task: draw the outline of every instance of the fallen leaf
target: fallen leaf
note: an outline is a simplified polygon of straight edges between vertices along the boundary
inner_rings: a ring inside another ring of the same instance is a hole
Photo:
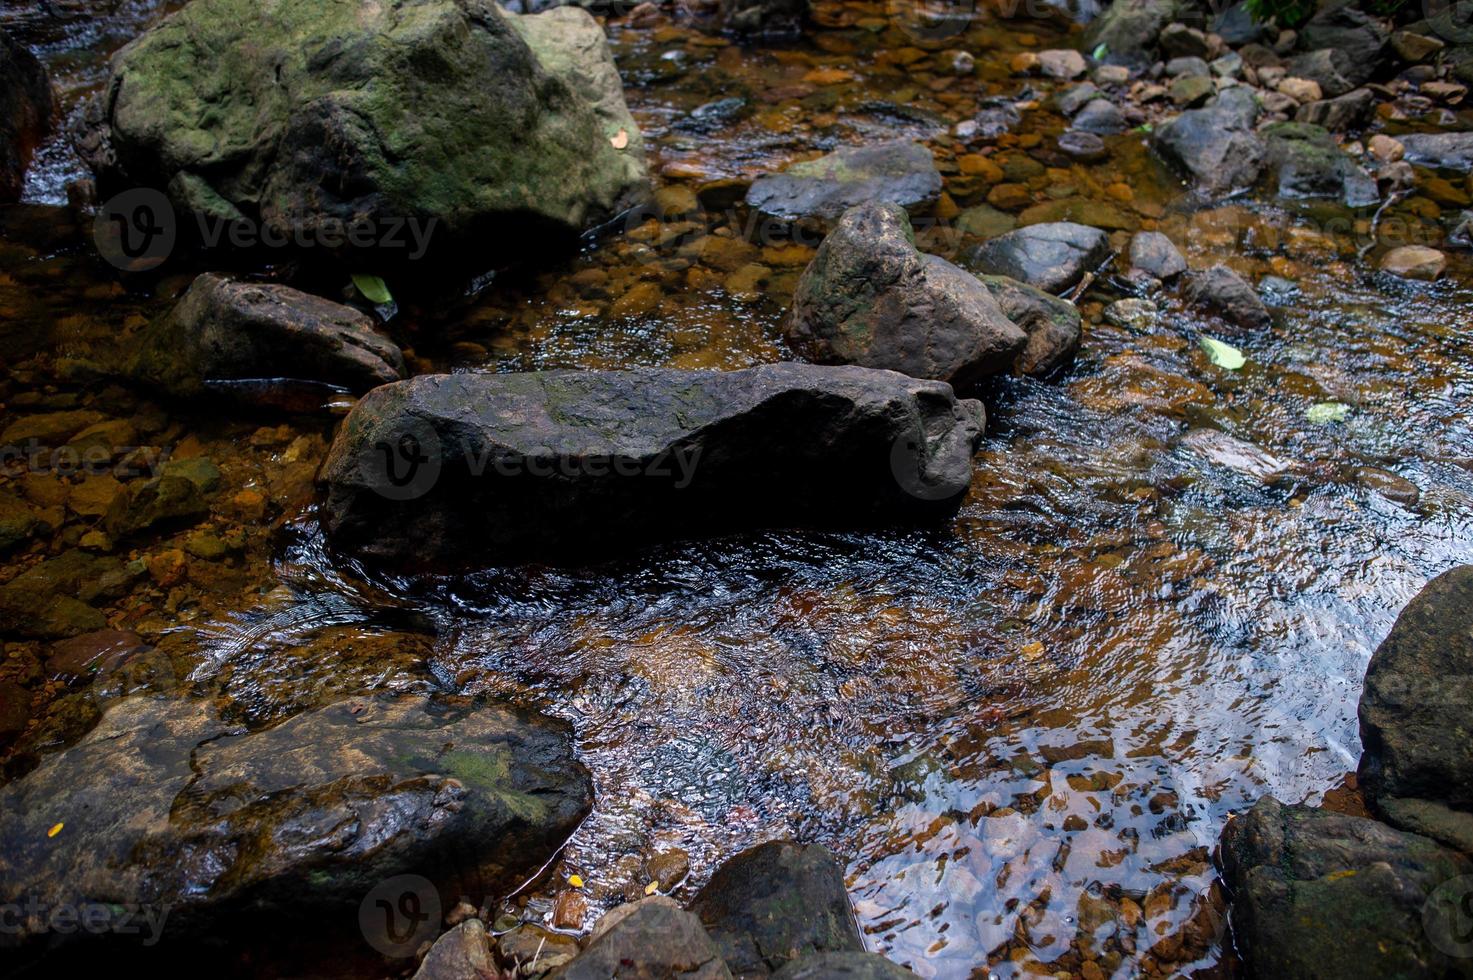
[[[1344,421],[1350,411],[1350,406],[1336,402],[1326,402],[1313,405],[1306,411],[1306,417],[1312,424],[1325,424]]]
[[[64,829],[64,823],[58,822],[50,828],[47,834],[48,838],[54,838]]]
[[[353,274],[351,280],[361,295],[376,305],[383,305],[393,302],[392,296],[384,280],[377,276],[362,274]]]
[[[656,894],[659,890],[659,883],[651,881],[645,888],[644,893],[647,897]]]
[[[568,882],[573,888],[580,888],[584,887],[584,880],[578,874],[574,874],[569,877]]]
[[[1199,338],[1199,344],[1207,354],[1212,363],[1227,370],[1238,370],[1246,364],[1246,358],[1240,350],[1230,345],[1202,334]]]
[[[629,134],[627,130],[621,129],[616,135],[610,138],[611,145],[616,149],[621,150],[628,147],[630,140]]]

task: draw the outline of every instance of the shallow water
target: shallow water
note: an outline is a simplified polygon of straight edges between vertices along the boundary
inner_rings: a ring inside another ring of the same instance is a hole
[[[1080,359],[1055,379],[1000,381],[983,392],[992,425],[965,505],[950,526],[927,532],[767,533],[669,546],[590,568],[516,567],[453,577],[380,575],[329,555],[303,484],[331,431],[330,417],[273,423],[179,411],[155,432],[159,440],[220,461],[227,489],[216,522],[250,527],[250,542],[229,569],[137,591],[114,617],[169,652],[175,683],[222,694],[244,720],[264,724],[352,690],[430,684],[524,703],[569,720],[598,789],[596,809],[520,914],[548,916],[562,876],[580,873],[596,911],[643,892],[642,858],[675,845],[694,859],[687,897],[718,861],[753,842],[790,834],[840,852],[868,945],[926,976],[1056,974],[1094,960],[1108,976],[1214,970],[1226,962],[1209,853],[1226,817],[1263,795],[1313,800],[1340,784],[1359,756],[1355,711],[1365,663],[1402,605],[1435,573],[1473,559],[1473,436],[1465,420],[1473,386],[1473,316],[1464,257],[1436,287],[1389,281],[1303,214],[1249,201],[1201,210],[1144,154],[1139,133],[1113,138],[1111,160],[1085,168],[1049,156],[1059,117],[1039,109],[997,147],[997,160],[1044,159],[1024,170],[1037,198],[1104,203],[1129,226],[1168,231],[1198,268],[1216,261],[1297,280],[1268,331],[1237,332],[1167,303],[1159,324],[1137,332],[1099,318],[1115,286],[1107,276],[1080,302],[1088,320]],[[882,6],[823,7],[832,29],[785,48],[745,49],[672,26],[611,31],[632,104],[664,185],[748,176],[834,146],[891,135],[931,138],[957,205],[980,202],[988,186],[958,172],[953,144],[927,118],[968,118],[981,98],[1043,85],[1009,75],[1009,54],[1063,39],[1058,25],[977,20],[962,40],[981,67],[965,81],[895,61],[905,38]],[[751,236],[742,213],[707,210],[636,225],[549,272],[505,276],[448,318],[408,307],[393,324],[412,339],[419,371],[656,365],[729,369],[786,358],[780,321],[809,245]],[[10,363],[11,414],[86,390],[66,365],[101,358],[188,279],[120,289],[83,250],[44,247],[12,220],[0,275],[8,349],[37,345]],[[85,90],[107,28],[43,50]],[[735,94],[750,101],[747,117],[705,135],[677,128],[693,107]],[[1218,429],[1277,457],[1284,473],[1266,480],[1235,444],[1182,438],[1191,429]],[[1203,331],[1241,346],[1249,364],[1235,374],[1213,366],[1195,343]],[[948,254],[966,239],[943,219],[920,238]],[[1350,406],[1343,422],[1311,422],[1306,410],[1330,400]],[[58,199],[59,167],[30,186],[35,201]],[[854,73],[838,85],[803,81],[818,67]],[[263,517],[239,502],[257,489],[274,504]],[[119,395],[120,414],[156,411]]]

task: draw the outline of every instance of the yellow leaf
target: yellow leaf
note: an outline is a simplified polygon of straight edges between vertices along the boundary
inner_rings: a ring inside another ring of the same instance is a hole
[[[572,874],[568,880],[569,884],[574,888],[582,888],[584,885],[584,880],[578,874]]]
[[[1043,643],[1039,642],[1032,642],[1022,647],[1020,652],[1026,657],[1030,659],[1035,659],[1042,656],[1045,652],[1045,647]]]
[[[609,140],[614,148],[620,150],[624,149],[629,145],[630,139],[629,134],[627,130],[621,129],[618,133]]]
[[[48,838],[55,838],[63,829],[65,823],[59,822],[50,828],[47,834]]]
[[[652,881],[645,887],[644,894],[648,896],[656,894],[659,890],[658,883]]]

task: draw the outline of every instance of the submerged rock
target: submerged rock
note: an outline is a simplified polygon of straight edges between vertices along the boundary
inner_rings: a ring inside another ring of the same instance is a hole
[[[868,204],[850,209],[825,239],[798,284],[786,332],[796,349],[816,363],[855,364],[960,384],[1009,369],[1028,338],[1005,314],[987,290],[970,274],[942,258],[917,251],[910,222],[903,208],[893,204]]]
[[[377,330],[371,318],[357,310],[284,286],[233,281],[213,273],[199,276],[178,303],[142,334],[129,372],[138,379],[176,396],[196,396],[208,390],[211,382],[293,379],[343,387],[357,394],[402,378],[406,369],[401,351]]]
[[[1446,255],[1439,250],[1424,246],[1407,245],[1395,248],[1387,252],[1381,259],[1381,269],[1386,272],[1403,278],[1430,281],[1440,278],[1446,268],[1447,260]]]
[[[585,11],[565,7],[521,28],[491,0],[397,0],[367,5],[345,2],[264,5],[246,0],[196,0],[152,28],[120,52],[100,104],[101,130],[89,137],[89,157],[107,186],[145,185],[166,189],[176,208],[212,221],[257,221],[274,235],[326,244],[350,224],[382,233],[406,220],[434,221],[432,245],[440,250],[474,236],[492,246],[514,231],[517,243],[503,248],[524,252],[536,238],[576,234],[615,215],[648,193],[636,129],[626,113],[602,30]],[[628,138],[610,139],[615,122]]]
[[[980,274],[976,277],[986,286],[1007,317],[1028,335],[1027,344],[1014,363],[1016,372],[1027,375],[1046,375],[1073,359],[1079,348],[1082,336],[1081,314],[1073,303],[1008,277]]]
[[[732,973],[740,977],[762,977],[815,953],[864,951],[844,886],[842,869],[833,854],[819,845],[802,846],[790,841],[774,841],[745,850],[720,866],[690,906],[715,941]]]
[[[1266,144],[1265,163],[1274,176],[1279,196],[1289,198],[1336,198],[1352,208],[1366,207],[1379,203],[1380,197],[1375,179],[1341,150],[1324,128],[1304,122],[1286,122],[1268,126],[1262,133]]]
[[[1105,232],[1099,229],[1071,222],[1054,222],[1027,226],[994,238],[971,249],[964,255],[963,264],[971,270],[982,273],[1007,276],[1050,293],[1057,293],[1078,283],[1086,273],[1097,269],[1110,255],[1109,239]]]
[[[587,771],[574,759],[568,726],[472,701],[407,695],[357,698],[312,711],[255,734],[224,724],[208,699],[137,696],[116,703],[84,739],[0,791],[0,898],[7,902],[34,896],[45,907],[86,907],[105,917],[141,907],[167,907],[170,944],[205,942],[225,926],[251,922],[278,931],[357,929],[356,915],[342,916],[385,879],[408,874],[423,876],[444,895],[497,893],[542,866],[589,811],[593,792]],[[43,935],[29,922],[0,942],[12,946],[65,937]]]
[[[1473,566],[1461,566],[1441,575],[1426,586],[1399,615],[1391,631],[1370,660],[1359,708],[1361,738],[1364,747],[1359,767],[1359,780],[1373,809],[1393,825],[1435,838],[1462,851],[1473,852],[1473,709],[1473,692],[1467,679],[1473,676]]]
[[[1404,149],[1405,159],[1411,163],[1431,168],[1467,172],[1473,169],[1473,132],[1448,132],[1411,134],[1398,137]]]
[[[1266,978],[1471,976],[1469,961],[1452,957],[1431,940],[1424,911],[1443,885],[1473,870],[1473,863],[1426,838],[1397,831],[1375,821],[1300,805],[1290,807],[1266,796],[1247,813],[1230,821],[1223,833],[1220,852],[1223,875],[1232,896],[1232,925],[1250,976]],[[1466,892],[1449,896],[1453,906]]]
[[[1161,156],[1189,176],[1199,190],[1210,195],[1219,195],[1255,184],[1261,170],[1265,151],[1264,145],[1252,128],[1258,112],[1253,96],[1239,88],[1227,88],[1208,106],[1187,111],[1156,129],[1152,136],[1152,145]]]
[[[809,0],[721,0],[720,13],[722,24],[726,29],[740,34],[770,37],[794,37],[800,34],[802,26],[808,15]]]
[[[1228,266],[1217,265],[1205,270],[1193,273],[1187,279],[1185,294],[1189,303],[1239,326],[1253,328],[1267,327],[1271,322],[1271,316],[1266,306],[1251,285]]]
[[[655,896],[619,907],[604,917],[585,951],[570,963],[550,974],[550,980],[607,980],[614,977],[685,978],[692,980],[730,980],[732,974],[722,959],[721,952],[695,915],[683,910],[670,898]]]
[[[957,400],[949,385],[871,369],[782,363],[725,373],[648,369],[621,371],[555,371],[523,374],[426,376],[377,388],[359,401],[342,426],[324,465],[326,531],[337,546],[359,555],[402,563],[495,563],[533,557],[560,559],[697,533],[765,527],[826,526],[935,519],[953,512],[970,483],[973,453],[982,435],[981,403]]]
[[[943,184],[930,151],[922,144],[906,141],[894,141],[871,146],[848,147],[812,161],[796,163],[780,173],[761,176],[753,183],[746,196],[746,204],[764,214],[787,222],[813,218],[823,224],[833,224],[852,206],[873,202],[898,204],[914,215],[938,201]]]
[[[18,201],[23,189],[25,173],[34,150],[51,129],[54,108],[52,90],[45,68],[28,49],[0,29],[0,202]]]
[[[773,975],[776,980],[872,980],[912,980],[916,975],[877,954],[851,951],[819,954],[791,962]]]

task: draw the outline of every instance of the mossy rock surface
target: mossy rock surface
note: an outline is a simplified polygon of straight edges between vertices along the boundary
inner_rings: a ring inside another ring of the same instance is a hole
[[[489,0],[315,0],[311,3],[260,3],[255,0],[195,0],[122,50],[103,98],[104,137],[90,154],[105,180],[164,187],[177,208],[212,219],[250,219],[275,232],[319,239],[341,223],[372,222],[381,230],[392,220],[435,221],[435,247],[476,235],[527,236],[542,229],[582,231],[614,215],[647,193],[642,144],[630,119],[628,143],[618,149],[608,130],[624,106],[609,53],[597,24],[581,9],[556,10],[523,27]]]

